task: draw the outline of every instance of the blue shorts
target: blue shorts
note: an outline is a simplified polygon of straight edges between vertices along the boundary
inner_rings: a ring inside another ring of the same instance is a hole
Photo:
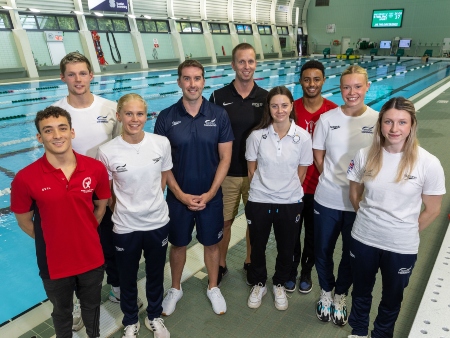
[[[187,207],[174,197],[174,195],[168,191],[167,198],[167,202],[169,209],[169,241],[172,245],[180,247],[188,245],[192,239],[192,233],[194,226],[196,226],[197,238],[200,243],[205,246],[210,246],[219,243],[223,236],[223,227],[224,223],[223,212],[223,202],[222,195],[217,194],[206,206],[206,208],[200,211],[190,211]]]

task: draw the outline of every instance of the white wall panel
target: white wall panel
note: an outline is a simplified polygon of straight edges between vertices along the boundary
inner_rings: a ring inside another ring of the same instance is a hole
[[[252,0],[236,0],[234,1],[233,10],[233,18],[234,22],[239,21],[251,23],[251,8]]]
[[[207,20],[218,20],[229,21],[228,14],[228,5],[229,1],[227,0],[206,0],[206,10]]]
[[[173,2],[173,6],[175,17],[179,18],[183,17],[187,17],[193,19],[199,19],[201,18],[200,11],[200,0],[188,0],[190,1],[182,0],[172,0]]]
[[[16,0],[16,5],[18,9],[34,8],[39,9],[43,12],[47,11],[52,12],[56,11],[59,12],[64,12],[69,13],[75,9],[73,0],[57,0],[59,1],[51,0],[45,0],[47,1],[39,0]]]
[[[272,0],[257,0],[256,3],[256,22],[263,22],[270,23],[270,16],[272,8]]]
[[[156,18],[166,18],[169,16],[167,6],[167,0],[133,0],[133,6],[135,15],[139,16],[142,15],[149,15]]]

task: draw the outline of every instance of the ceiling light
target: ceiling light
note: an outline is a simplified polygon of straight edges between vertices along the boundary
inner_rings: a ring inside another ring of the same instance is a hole
[[[147,19],[151,19],[151,16],[147,15],[141,15],[141,17],[143,17]]]
[[[12,10],[13,8],[14,7],[6,6],[0,6],[2,8],[6,10]]]
[[[104,16],[102,13],[98,12],[93,12],[93,14],[100,17]]]
[[[33,8],[27,8],[27,11],[36,12],[34,13],[38,13],[41,11],[39,9]]]
[[[132,14],[128,14],[124,15],[130,18],[134,18],[132,19],[136,18],[136,16]]]
[[[79,11],[73,10],[75,11],[71,11],[71,13],[78,15],[81,15],[85,14],[81,11]]]

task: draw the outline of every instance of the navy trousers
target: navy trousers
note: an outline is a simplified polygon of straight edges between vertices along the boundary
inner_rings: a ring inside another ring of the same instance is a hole
[[[105,215],[99,225],[99,229],[100,239],[102,247],[105,260],[105,270],[107,277],[107,283],[115,287],[120,287],[119,275],[115,255],[115,251],[113,237],[113,229],[114,225],[111,219],[112,215],[112,210],[108,207],[106,207]]]
[[[351,232],[356,215],[355,212],[344,211],[332,209],[323,206],[314,201],[314,239],[315,263],[320,286],[324,291],[329,292],[335,289],[335,294],[348,294],[349,289],[352,284],[352,280],[349,251],[351,236]],[[333,255],[335,250],[335,246],[340,234],[342,234],[342,253],[341,260],[339,264],[337,280],[335,279],[334,272],[334,264]]]
[[[138,322],[138,312],[137,299],[138,295],[137,284],[137,275],[139,267],[139,261],[143,251],[146,265],[146,295],[148,303],[147,310],[147,315],[150,320],[160,317],[162,312],[162,304],[164,288],[163,284],[164,280],[164,270],[168,241],[169,225],[165,226],[155,230],[147,231],[135,231],[125,234],[118,234],[114,233],[114,242],[116,249],[116,259],[119,271],[120,280],[121,296],[120,304],[124,317],[122,322],[124,326],[135,324]]]
[[[369,315],[372,302],[372,291],[375,283],[377,271],[380,269],[382,277],[382,297],[378,309],[378,313],[374,323],[374,329],[371,336],[374,338],[392,338],[393,336],[395,323],[399,314],[403,297],[403,291],[407,286],[417,258],[417,254],[400,254],[366,245],[352,238],[351,242],[350,251],[353,279],[352,306],[349,318],[349,323],[352,328],[352,334],[356,335],[365,336],[368,334],[369,321]]]

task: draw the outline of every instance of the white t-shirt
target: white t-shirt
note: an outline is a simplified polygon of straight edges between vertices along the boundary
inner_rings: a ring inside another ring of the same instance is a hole
[[[374,128],[378,118],[378,113],[368,106],[366,110],[362,115],[355,117],[351,117],[344,114],[339,106],[321,115],[316,125],[313,138],[313,149],[326,150],[323,166],[323,171],[319,178],[319,182],[315,194],[314,199],[321,205],[331,209],[346,211],[354,211],[349,198],[349,184],[346,174],[348,166],[355,153],[361,148],[370,145],[372,141]]]
[[[424,149],[419,147],[418,160],[412,172],[405,176],[403,181],[396,183],[395,180],[402,153],[392,154],[383,149],[383,163],[380,171],[374,180],[364,180],[365,190],[352,231],[352,237],[367,245],[402,254],[417,254],[420,240],[418,226],[418,220],[421,209],[422,201],[421,195],[445,195],[445,179],[443,169],[438,159]],[[349,167],[347,176],[349,180],[360,183],[362,182],[368,153],[370,147],[366,147],[358,152]]]
[[[253,202],[266,203],[289,204],[301,202],[303,195],[303,191],[298,174],[298,166],[310,166],[313,162],[312,149],[312,142],[309,133],[292,122],[287,135],[280,140],[279,136],[274,130],[272,124],[267,128],[253,131],[248,138],[246,142],[246,151],[245,156],[248,161],[257,161],[257,168],[251,181],[249,195],[249,200]]]
[[[75,137],[72,141],[72,145],[74,150],[79,153],[90,157],[95,158],[99,146],[109,141],[121,133],[121,123],[118,123],[116,117],[117,103],[98,96],[94,94],[94,100],[90,107],[78,109],[71,106],[67,101],[67,96],[52,105],[61,107],[70,113],[73,127],[75,132]]]
[[[169,223],[168,207],[161,187],[161,172],[172,169],[171,147],[168,139],[163,136],[152,134],[146,132],[143,140],[138,144],[130,144],[126,142],[119,136],[99,147],[98,158],[106,167],[110,178],[113,182],[113,190],[116,197],[116,204],[112,219],[114,225],[113,232],[120,234],[129,233],[135,231],[144,231],[157,229]]]

